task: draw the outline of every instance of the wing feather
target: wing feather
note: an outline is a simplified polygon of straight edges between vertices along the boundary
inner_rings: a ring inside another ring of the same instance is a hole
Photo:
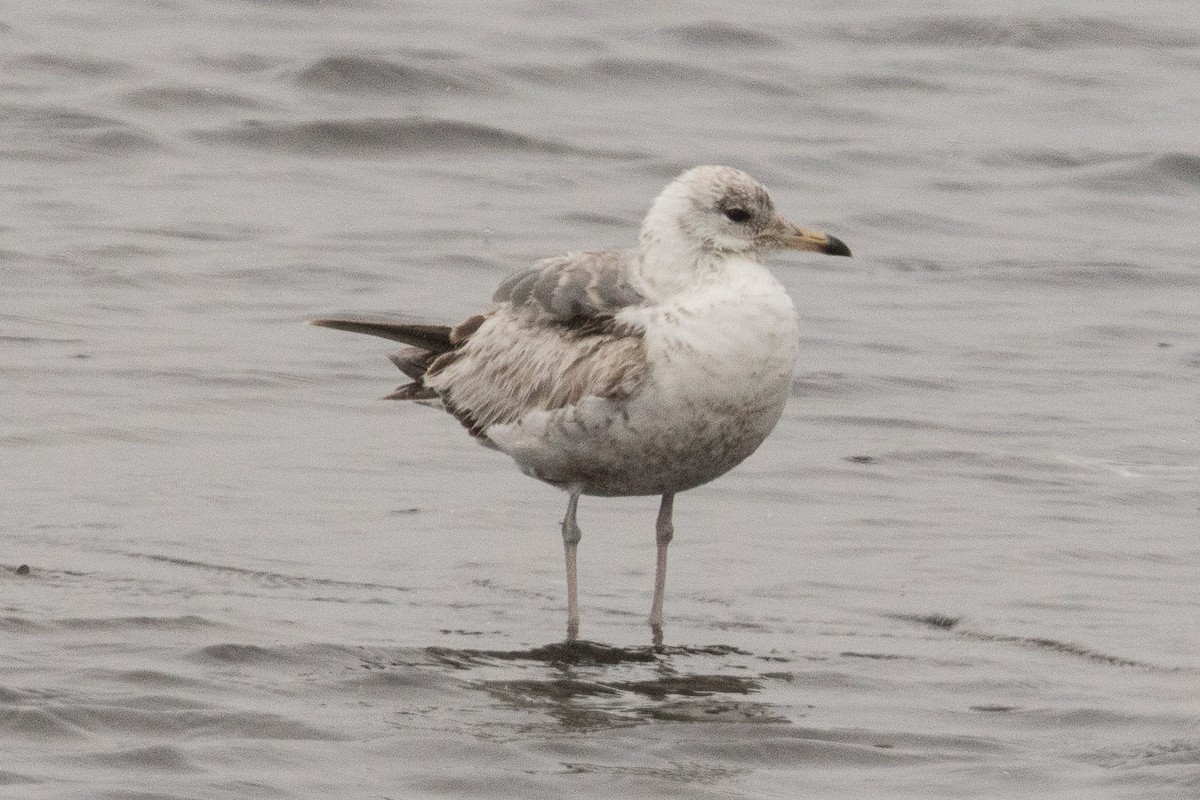
[[[583,251],[541,261],[531,269],[513,275],[502,283],[493,297],[494,302],[530,311],[554,321],[564,323],[614,315],[623,308],[644,302],[644,297],[630,284],[628,277],[632,254],[620,251]]]
[[[639,391],[648,371],[641,329],[617,321],[620,310],[646,302],[629,280],[631,253],[614,251],[584,251],[544,260],[504,281],[494,295],[495,308],[488,314],[476,315],[453,327],[412,322],[408,318],[385,315],[343,315],[311,321],[316,325],[389,338],[411,345],[390,358],[414,382],[397,389],[389,398],[413,400],[438,400],[485,444],[489,426],[514,422],[530,411],[565,409],[589,397],[618,400]]]
[[[590,396],[616,400],[638,390],[646,375],[645,345],[640,330],[618,322],[615,317],[623,308],[644,303],[644,297],[628,282],[629,253],[610,251],[586,251],[541,261],[534,268],[515,274],[501,284],[494,297],[497,307],[460,347],[435,359],[425,376],[425,385],[435,390],[446,405],[475,435],[484,436],[489,425],[513,423],[530,411],[564,409]]]
[[[460,349],[438,356],[423,378],[424,385],[433,389],[446,406],[474,435],[484,436],[491,425],[514,423],[529,411],[565,409],[590,396],[613,400],[629,397],[641,387],[647,372],[644,341],[640,332],[613,327],[603,332],[578,334],[565,326],[542,324],[529,325],[528,314],[508,307],[495,311]]]

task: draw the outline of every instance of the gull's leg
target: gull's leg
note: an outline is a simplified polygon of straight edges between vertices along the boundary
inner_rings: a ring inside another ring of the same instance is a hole
[[[663,495],[656,525],[657,559],[653,602],[649,622],[652,630],[653,644],[657,647],[663,644],[663,612],[667,562],[667,548],[673,537],[673,528],[672,517],[674,493]]]
[[[580,493],[579,489],[571,489],[565,518],[562,523],[562,529],[566,566],[567,594],[567,641],[577,640],[579,625],[579,614],[577,596],[576,550],[582,534],[576,522],[576,512]]]

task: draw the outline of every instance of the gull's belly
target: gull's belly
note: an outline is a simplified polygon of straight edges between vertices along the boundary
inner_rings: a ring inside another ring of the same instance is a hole
[[[650,377],[637,395],[621,402],[590,398],[570,408],[531,414],[516,424],[489,431],[489,436],[529,475],[562,487],[578,486],[587,495],[641,495],[685,491],[722,475],[752,454],[776,425],[787,399],[798,348],[798,332],[794,306],[773,278],[762,296],[726,292],[656,309],[646,321],[646,355],[651,364]]]

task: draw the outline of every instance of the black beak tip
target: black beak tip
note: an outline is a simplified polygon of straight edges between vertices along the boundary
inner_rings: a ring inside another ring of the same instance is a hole
[[[829,242],[824,249],[824,252],[829,255],[850,257],[852,254],[850,249],[843,241],[838,238],[833,236],[828,236]]]

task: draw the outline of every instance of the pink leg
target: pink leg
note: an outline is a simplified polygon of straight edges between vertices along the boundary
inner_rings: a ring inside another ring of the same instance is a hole
[[[576,490],[571,490],[565,519],[562,524],[562,532],[566,564],[567,596],[567,641],[577,640],[579,627],[579,614],[577,592],[576,550],[582,534],[576,522],[576,513],[580,492]]]
[[[654,596],[649,622],[652,630],[653,644],[660,647],[663,642],[663,612],[667,562],[667,548],[673,537],[673,527],[672,518],[674,494],[664,494],[662,500],[656,523],[656,532],[657,554]]]

